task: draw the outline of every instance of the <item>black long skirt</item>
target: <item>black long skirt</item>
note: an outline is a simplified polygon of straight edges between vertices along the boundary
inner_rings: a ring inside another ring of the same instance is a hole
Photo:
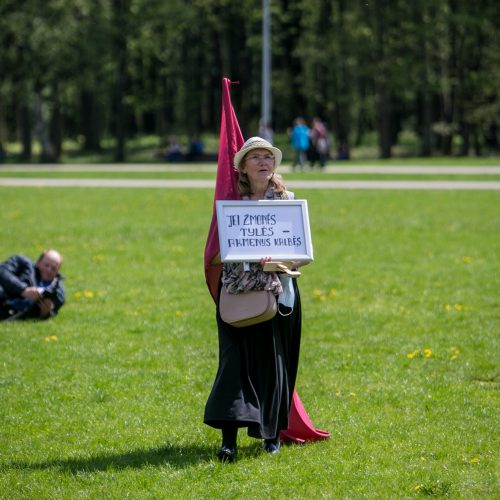
[[[219,366],[213,387],[205,407],[204,423],[216,428],[221,428],[230,423],[239,427],[247,427],[249,436],[257,438],[271,439],[276,437],[280,430],[288,428],[288,417],[297,374],[300,347],[301,329],[301,306],[298,288],[294,278],[295,300],[293,309],[279,305],[279,311],[273,319],[253,326],[237,328],[226,323],[221,319],[218,307],[216,313],[219,342]]]

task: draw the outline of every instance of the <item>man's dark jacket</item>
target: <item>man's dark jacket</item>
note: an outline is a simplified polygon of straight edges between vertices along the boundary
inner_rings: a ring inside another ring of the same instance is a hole
[[[21,298],[21,294],[26,287],[38,286],[40,275],[35,263],[25,256],[15,255],[0,265],[0,309],[5,300],[12,299]],[[58,279],[53,300],[54,304],[54,308],[50,316],[55,316],[60,308],[65,303],[65,291],[61,281],[64,278],[58,273]],[[21,318],[28,318],[39,317],[39,308],[34,304]]]

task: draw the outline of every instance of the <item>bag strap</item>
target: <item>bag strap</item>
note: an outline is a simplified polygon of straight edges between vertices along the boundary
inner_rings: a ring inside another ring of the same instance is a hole
[[[277,305],[277,309],[279,314],[284,317],[290,316],[293,312],[294,310],[293,306],[291,309],[289,313],[285,314],[281,312],[280,308],[280,304],[278,301]]]

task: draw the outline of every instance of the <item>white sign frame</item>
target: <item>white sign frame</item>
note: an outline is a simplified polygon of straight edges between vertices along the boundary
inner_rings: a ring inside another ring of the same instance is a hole
[[[242,200],[217,200],[216,205],[221,261],[226,262],[258,262],[264,256],[271,256],[274,261],[298,261],[307,263],[313,261],[313,252],[309,221],[307,200],[260,200],[256,201]]]

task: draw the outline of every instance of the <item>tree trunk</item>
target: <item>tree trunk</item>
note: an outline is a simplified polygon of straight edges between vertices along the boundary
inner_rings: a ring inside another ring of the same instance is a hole
[[[419,51],[420,59],[415,63],[419,71],[417,72],[419,83],[417,87],[418,91],[417,108],[416,112],[419,122],[418,132],[420,137],[420,154],[424,157],[429,157],[432,153],[432,119],[433,115],[431,86],[430,81],[431,66],[430,55],[432,49],[430,45],[432,42],[429,38],[432,31],[428,29],[429,9],[428,4],[419,5],[413,4],[413,17],[417,31]]]
[[[449,8],[450,12],[448,25],[449,35],[449,45],[450,53],[449,58],[444,69],[445,73],[444,78],[444,86],[446,90],[443,91],[443,98],[444,120],[446,129],[446,133],[443,138],[443,154],[450,156],[453,151],[453,138],[455,131],[455,123],[454,123],[456,99],[456,87],[457,49],[456,45],[457,41],[457,36],[454,17],[457,10],[457,4],[456,0],[449,0]]]
[[[335,128],[337,137],[335,137],[337,149],[341,146],[348,149],[351,124],[350,123],[350,108],[351,90],[349,86],[351,82],[345,54],[349,54],[349,44],[345,27],[347,23],[346,18],[347,7],[346,0],[337,0],[338,16],[337,26],[339,45],[339,74],[338,87],[339,91],[336,99],[335,110],[336,110],[335,117],[336,124]]]
[[[99,119],[95,91],[82,90],[80,97],[81,109],[81,131],[84,138],[83,150],[88,152],[91,151],[98,151],[101,149],[100,144],[100,134]]]
[[[389,89],[388,88],[389,80],[387,55],[386,32],[386,14],[389,8],[385,0],[380,0],[376,2],[377,8],[377,14],[375,17],[375,56],[378,64],[377,73],[375,76],[375,87],[377,107],[377,123],[379,146],[379,153],[381,158],[390,158],[392,153],[391,148],[392,143],[391,124],[391,115],[392,109]]]
[[[421,156],[426,157],[431,156],[432,148],[432,98],[428,90],[423,90],[421,98],[421,121],[422,119],[421,128],[421,141],[420,152]]]
[[[489,152],[497,152],[499,148],[498,133],[498,127],[496,124],[492,124],[484,134],[484,143]]]
[[[477,129],[475,129],[473,135],[473,144],[475,155],[479,157],[482,153],[481,143],[480,142]]]
[[[460,123],[460,135],[462,139],[461,146],[460,145],[459,155],[462,156],[467,156],[469,152],[470,146],[470,129],[469,125],[465,122]]]
[[[3,142],[6,142],[6,123],[4,113],[4,108],[0,102],[0,144],[3,144]]]
[[[53,91],[53,104],[49,128],[49,142],[53,145],[54,158],[55,162],[59,160],[62,152],[63,128],[61,109],[58,86],[56,82]]]
[[[391,105],[387,90],[384,83],[378,85],[377,95],[378,97],[377,101],[378,119],[377,127],[378,125],[379,149],[381,158],[390,158],[392,153],[391,114]]]
[[[47,125],[43,118],[43,108],[44,104],[42,94],[42,89],[39,87],[35,89],[35,122],[34,127],[36,136],[41,146],[41,151],[39,159],[41,163],[51,163],[55,161],[55,151],[49,139],[49,133]]]
[[[32,157],[32,140],[31,119],[31,115],[29,107],[26,101],[24,99],[18,109],[18,123],[20,134],[20,140],[22,144],[21,160],[27,162],[31,161]]]
[[[129,0],[113,0],[114,30],[115,28],[114,41],[116,68],[116,76],[114,96],[115,100],[114,113],[115,117],[115,137],[116,141],[115,152],[115,161],[124,163],[126,155],[125,149],[126,129],[126,110],[124,101],[127,78],[127,56],[126,21],[128,17],[129,5]]]

